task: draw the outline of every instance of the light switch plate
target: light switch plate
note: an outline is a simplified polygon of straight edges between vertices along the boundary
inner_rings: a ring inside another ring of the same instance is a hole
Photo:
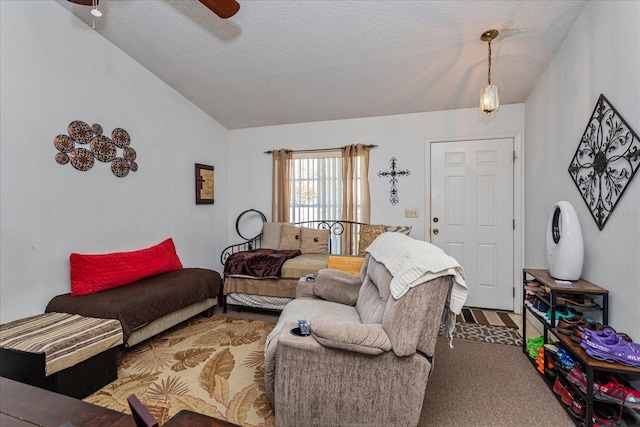
[[[404,213],[405,218],[418,218],[418,208],[405,208],[405,215]]]

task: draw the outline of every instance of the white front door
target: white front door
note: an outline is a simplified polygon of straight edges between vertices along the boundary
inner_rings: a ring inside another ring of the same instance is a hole
[[[458,260],[464,269],[468,288],[467,306],[503,310],[513,310],[514,220],[514,190],[513,162],[514,144],[512,138],[446,142],[434,142],[430,144],[431,172],[431,216],[430,220],[431,242]]]

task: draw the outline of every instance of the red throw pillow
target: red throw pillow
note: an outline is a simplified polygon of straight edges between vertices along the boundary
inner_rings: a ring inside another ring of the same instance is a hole
[[[138,280],[174,270],[183,269],[182,264],[176,252],[173,240],[170,238],[156,245],[148,248],[130,252],[124,252],[105,254],[85,254],[71,253],[70,261],[71,294],[75,296],[91,294],[104,290],[132,283]]]

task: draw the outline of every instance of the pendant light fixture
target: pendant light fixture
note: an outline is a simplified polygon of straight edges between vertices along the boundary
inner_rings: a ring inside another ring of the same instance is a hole
[[[481,111],[489,115],[493,112],[499,110],[499,95],[497,86],[491,84],[491,43],[498,35],[499,31],[495,29],[484,31],[480,37],[482,41],[488,42],[488,85],[480,91],[480,97],[479,106]]]
[[[98,9],[98,0],[93,0],[93,3],[91,13],[94,17],[100,17],[102,16],[102,12]]]

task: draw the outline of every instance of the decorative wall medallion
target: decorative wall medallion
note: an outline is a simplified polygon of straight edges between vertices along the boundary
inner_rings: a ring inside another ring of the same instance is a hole
[[[130,137],[129,133],[125,130],[121,128],[115,128],[112,133],[112,139],[116,146],[120,148],[127,148],[130,144]]]
[[[92,125],[91,124],[91,128],[95,135],[102,135],[103,131],[102,125],[95,123]]]
[[[396,158],[392,156],[391,161],[391,171],[379,171],[378,174],[379,177],[392,177],[389,181],[391,183],[390,196],[390,203],[395,206],[399,200],[398,195],[398,191],[396,185],[398,176],[406,176],[410,174],[409,170],[396,171]]]
[[[91,150],[94,154],[97,160],[104,162],[109,162],[115,159],[117,155],[117,150],[115,144],[107,137],[102,135],[98,135],[91,140],[90,145]]]
[[[74,168],[81,171],[85,171],[90,170],[93,166],[95,161],[94,156],[92,152],[84,148],[76,148],[69,153],[70,162]]]
[[[68,130],[69,136],[77,142],[81,144],[87,144],[92,139],[94,135],[93,131],[90,126],[86,123],[82,121],[74,121],[69,124]]]
[[[602,230],[617,204],[638,170],[640,163],[640,140],[638,136],[615,109],[605,96],[601,94],[573,158],[568,169],[571,176],[589,209],[599,229]]]
[[[60,152],[65,153],[71,152],[75,147],[75,143],[71,137],[67,135],[62,134],[57,136],[54,140],[54,145]]]
[[[137,154],[135,150],[133,148],[129,147],[128,147],[123,150],[123,157],[127,160],[131,162],[133,162],[136,158]]]
[[[119,157],[114,159],[111,163],[111,169],[114,174],[118,177],[123,177],[127,176],[130,170],[129,162],[123,158]]]
[[[138,164],[134,161],[137,157],[136,151],[130,146],[131,138],[128,132],[121,128],[115,128],[112,132],[112,139],[103,135],[103,128],[98,122],[90,126],[85,122],[77,120],[70,123],[68,127],[69,135],[60,134],[54,138],[54,145],[58,152],[55,157],[57,163],[64,165],[70,162],[75,169],[82,171],[86,171],[92,168],[96,159],[102,162],[111,162],[111,170],[117,177],[126,177],[130,171],[138,171]],[[89,144],[89,149],[75,147],[76,142],[82,144]],[[122,157],[117,157],[119,148],[123,149]]]
[[[56,154],[55,158],[58,163],[62,165],[64,165],[68,163],[69,161],[69,156],[65,153],[60,152]]]

